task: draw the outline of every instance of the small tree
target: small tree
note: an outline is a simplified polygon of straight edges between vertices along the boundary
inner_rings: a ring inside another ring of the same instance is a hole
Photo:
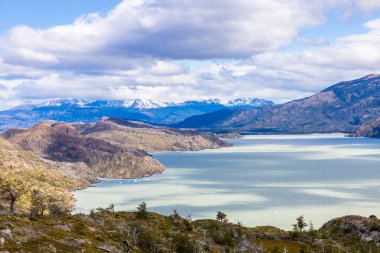
[[[144,219],[146,219],[148,216],[147,206],[146,202],[143,202],[139,204],[137,208],[137,212],[136,214],[137,218]]]
[[[192,231],[193,230],[192,219],[191,215],[188,215],[186,219],[185,218],[184,223],[186,227],[186,228],[188,231]]]
[[[39,190],[35,189],[31,191],[31,202],[30,215],[32,216],[43,215],[45,210],[47,209],[47,200],[46,196]]]
[[[303,215],[302,215],[296,219],[297,223],[296,221],[296,226],[298,229],[298,231],[303,232],[306,227],[307,227],[307,223],[306,223]]]
[[[108,208],[113,214],[115,211],[115,206],[113,203],[111,204],[110,205]]]
[[[227,219],[227,215],[224,213],[220,211],[218,211],[216,217],[217,220],[221,222],[225,222],[229,221]]]
[[[47,202],[47,206],[50,215],[62,215],[70,213],[72,210],[73,203],[73,199],[71,195],[66,195],[65,194],[61,195],[49,196]]]
[[[7,200],[9,201],[9,210],[11,214],[15,214],[15,205],[16,203],[23,194],[27,193],[27,189],[25,180],[23,180],[18,176],[14,174],[8,174],[7,177],[3,178],[1,181],[1,189],[2,197]]]
[[[179,221],[181,218],[181,217],[178,212],[177,209],[174,209],[173,212],[172,216],[171,214],[170,217],[170,218],[175,222]]]
[[[310,236],[316,236],[317,234],[317,230],[315,229],[313,224],[311,220],[309,223],[309,228],[308,232]]]

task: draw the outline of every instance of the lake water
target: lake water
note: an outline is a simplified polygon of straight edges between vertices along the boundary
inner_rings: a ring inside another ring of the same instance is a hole
[[[135,210],[137,205],[143,201],[147,202],[149,210],[165,214],[171,214],[175,208],[183,216],[191,214],[193,218],[214,218],[217,211],[224,211],[232,222],[242,221],[244,225],[252,226],[265,225],[272,225],[285,229],[290,229],[296,217],[303,214],[307,221],[312,220],[317,228],[330,219],[344,215],[355,214],[367,216],[374,214],[380,216],[380,140],[363,138],[346,138],[339,134],[331,135],[307,135],[247,136],[243,139],[229,140],[235,146],[216,150],[209,150],[197,152],[169,152],[157,153],[153,156],[162,162],[167,169],[163,174],[136,180],[103,180],[94,187],[75,192],[77,200],[77,212],[87,212],[91,209],[115,204],[117,210]]]

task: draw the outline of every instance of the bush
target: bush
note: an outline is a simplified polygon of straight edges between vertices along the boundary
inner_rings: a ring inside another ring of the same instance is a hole
[[[175,246],[176,252],[183,253],[191,253],[196,252],[196,246],[194,242],[187,236],[182,234],[178,234],[173,238],[173,242]]]
[[[86,233],[86,226],[83,222],[79,222],[75,224],[72,229],[73,231],[74,232],[80,235],[85,235]]]

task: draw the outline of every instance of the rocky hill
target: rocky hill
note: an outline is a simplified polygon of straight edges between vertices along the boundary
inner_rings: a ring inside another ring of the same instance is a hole
[[[137,178],[163,172],[164,168],[159,162],[151,157],[147,152],[162,151],[195,150],[218,148],[230,145],[213,134],[202,133],[192,130],[180,130],[163,127],[156,127],[140,122],[127,121],[111,117],[92,124],[80,123],[71,124],[49,121],[36,125],[29,129],[10,129],[1,133],[0,137],[5,139],[12,143],[16,144],[25,151],[29,151],[51,161],[71,163],[82,163],[88,166],[96,176],[107,178]]]
[[[214,135],[190,130],[185,131],[161,127],[154,127],[145,123],[128,121],[112,118],[91,124],[81,123],[69,124],[52,121],[47,121],[27,129],[10,129],[0,133],[0,212],[3,207],[13,210],[25,210],[37,199],[50,199],[47,203],[57,203],[51,199],[59,199],[60,207],[71,210],[74,200],[70,191],[87,187],[97,181],[99,177],[108,178],[137,178],[163,172],[164,168],[160,162],[154,159],[146,152],[177,150],[199,150],[209,148],[218,148],[229,145]],[[3,203],[4,198],[8,200]]]
[[[48,121],[37,125],[27,130],[8,130],[1,134],[0,137],[4,138],[13,143],[17,144],[25,150],[33,152],[47,159],[54,161],[74,163],[82,162],[92,169],[98,177],[113,178],[128,178],[148,176],[157,173],[161,173],[164,169],[162,165],[157,161],[153,159],[144,151],[132,148],[123,148],[112,144],[106,141],[84,136],[78,133],[74,127],[68,124]]]
[[[351,136],[356,137],[365,137],[376,138],[380,138],[380,117],[375,120],[369,122],[357,128],[351,135]]]
[[[198,116],[193,116],[178,124],[177,127],[190,127],[221,132],[264,133],[314,133],[345,132],[350,133],[357,127],[370,121],[380,117],[380,75],[369,75],[362,78],[351,81],[342,82],[334,85],[310,97],[293,101],[283,104],[250,109],[232,110],[224,110]]]
[[[58,206],[64,209],[64,212],[70,211],[74,203],[74,200],[70,191],[77,189],[86,187],[97,181],[96,175],[83,163],[77,163],[57,162],[44,159],[32,152],[26,151],[15,145],[5,140],[0,139],[0,211],[10,210],[10,212],[21,212],[25,211],[29,208],[33,192],[37,191],[41,195],[49,195],[49,207]]]
[[[193,130],[180,130],[172,128],[162,127],[154,127],[148,124],[124,120],[113,118],[102,120],[96,123],[88,124],[72,124],[80,134],[85,136],[107,141],[118,146],[125,148],[135,148],[143,150],[147,152],[168,151],[188,151],[186,150],[196,151],[206,149],[214,149],[229,146],[229,144],[221,140],[215,135],[207,133],[203,133]]]

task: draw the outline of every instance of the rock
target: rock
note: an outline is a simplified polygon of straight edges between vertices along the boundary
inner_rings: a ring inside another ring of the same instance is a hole
[[[59,224],[61,225],[56,225],[56,227],[62,230],[67,232],[71,231],[69,227],[65,224]]]
[[[5,244],[5,240],[2,236],[0,239],[0,246],[3,246]]]
[[[8,238],[12,238],[12,233],[10,229],[9,228],[5,228],[5,229],[0,230],[0,234]]]
[[[78,239],[74,239],[73,242],[78,246],[80,246],[84,244],[88,244],[90,245],[92,244],[91,241],[87,240],[89,239],[84,239],[76,238]]]
[[[57,249],[51,244],[50,243],[48,250],[49,248],[49,252],[56,253],[57,251]]]
[[[96,232],[98,230],[96,228],[92,227],[88,227],[88,230],[92,232]]]

